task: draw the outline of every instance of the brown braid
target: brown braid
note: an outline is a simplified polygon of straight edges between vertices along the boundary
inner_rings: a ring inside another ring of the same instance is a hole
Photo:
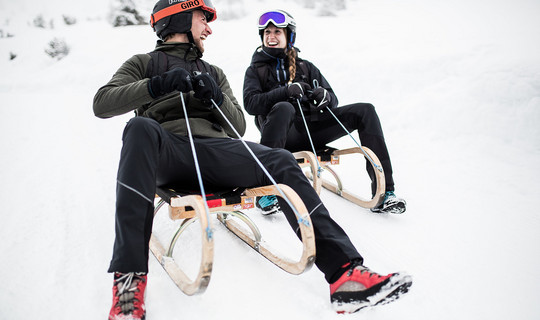
[[[287,54],[289,65],[289,72],[290,74],[288,83],[290,84],[293,82],[296,75],[296,51],[294,48],[290,48],[287,50]]]

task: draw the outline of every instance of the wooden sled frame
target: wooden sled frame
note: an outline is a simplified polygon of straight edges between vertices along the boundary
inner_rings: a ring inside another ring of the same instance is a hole
[[[202,196],[198,195],[191,195],[181,196],[166,190],[158,189],[158,196],[159,200],[154,211],[155,216],[165,203],[169,203],[169,217],[173,220],[183,220],[167,248],[152,234],[150,241],[150,250],[177,286],[187,295],[192,295],[204,292],[210,281],[212,269],[214,252],[214,240],[211,230],[211,221],[208,220]],[[255,250],[277,266],[286,271],[293,274],[300,274],[310,269],[315,260],[315,241],[312,223],[308,212],[303,202],[293,189],[286,185],[278,184],[279,187],[300,215],[299,228],[303,245],[303,252],[298,261],[291,260],[273,252],[263,239],[259,230],[255,224],[241,209],[248,209],[254,207],[256,196],[274,195],[282,196],[275,186],[268,186],[249,189],[244,190],[242,194],[231,199],[219,199],[207,200],[210,213],[215,213],[220,221],[232,232]],[[180,236],[186,228],[197,220],[200,222],[202,233],[202,259],[198,273],[195,279],[190,279],[173,259],[173,251]],[[249,232],[237,222],[231,216],[243,221],[250,228]]]
[[[320,177],[317,173],[318,169],[316,159],[313,153],[309,151],[303,151],[292,153],[299,162],[300,167],[310,167],[311,172],[306,172],[306,176],[313,181],[313,187],[319,195],[322,187],[362,207],[370,209],[375,207],[383,201],[385,190],[385,182],[384,173],[379,159],[368,147],[361,147],[365,152],[373,161],[371,164],[375,173],[377,188],[374,196],[370,199],[365,199],[352,193],[345,189],[338,175],[330,166],[339,164],[340,156],[357,153],[365,156],[360,147],[348,148],[350,149],[335,150],[330,153],[323,156],[318,156],[319,163],[322,168],[329,171],[335,179],[336,184]],[[375,165],[379,166],[380,170]]]

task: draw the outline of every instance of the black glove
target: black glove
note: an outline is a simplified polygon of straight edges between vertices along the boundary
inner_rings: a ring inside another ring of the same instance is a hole
[[[311,89],[311,88],[308,83],[302,82],[295,82],[290,84],[289,84],[287,88],[287,92],[290,98],[297,99],[298,99],[306,95],[307,91]]]
[[[212,105],[211,98],[219,107],[223,102],[223,95],[221,89],[211,75],[207,73],[202,73],[193,77],[193,83],[194,97],[203,101],[203,103]]]
[[[331,99],[332,99],[330,93],[325,89],[321,87],[317,87],[319,88],[314,89],[310,96],[311,101],[314,105],[315,109],[318,111],[323,110],[328,106],[329,106]]]
[[[172,92],[176,90],[182,92],[188,92],[192,90],[192,86],[191,77],[188,71],[184,69],[180,68],[175,68],[160,75],[152,77],[148,83],[148,90],[151,96],[155,98],[168,93]]]

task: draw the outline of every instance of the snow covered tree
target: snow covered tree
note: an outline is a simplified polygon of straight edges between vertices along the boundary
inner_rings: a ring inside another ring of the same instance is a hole
[[[71,16],[65,15],[62,16],[65,24],[68,25],[72,25],[76,24],[77,20],[76,18]]]
[[[111,5],[110,20],[111,24],[115,27],[131,25],[142,25],[147,23],[145,18],[140,15],[133,0],[113,0],[112,7]]]
[[[63,58],[68,55],[69,51],[69,47],[63,39],[55,38],[49,42],[48,46],[45,50],[46,54],[47,54],[53,58],[59,60]]]
[[[317,9],[317,15],[322,16],[335,16],[335,10],[342,10],[346,9],[346,0],[303,0],[303,7],[310,9]]]
[[[8,31],[6,31],[2,29],[0,29],[0,38],[5,38],[3,37],[9,38],[14,36],[13,34]]]
[[[32,24],[36,27],[45,29],[47,28],[54,29],[54,20],[52,19],[47,23],[46,19],[45,18],[42,14],[40,14],[34,18],[32,22]]]
[[[318,7],[317,14],[320,16],[336,16],[335,11],[338,10],[342,10],[346,9],[346,5],[345,0],[329,0],[327,1],[317,1],[317,9]]]
[[[218,16],[220,20],[230,20],[239,18],[245,15],[244,0],[215,0],[214,3],[218,9]]]
[[[44,18],[43,15],[39,14],[41,15],[36,16],[33,21],[33,25],[36,27],[41,28],[46,28],[46,23]]]

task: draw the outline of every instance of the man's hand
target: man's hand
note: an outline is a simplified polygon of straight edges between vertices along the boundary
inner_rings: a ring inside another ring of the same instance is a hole
[[[203,103],[212,105],[211,98],[219,107],[223,102],[223,95],[221,89],[211,75],[207,73],[202,73],[193,77],[193,89],[195,93],[194,97],[203,101]]]
[[[188,71],[184,69],[180,68],[176,68],[162,74],[161,76],[156,76],[152,77],[148,83],[148,90],[151,96],[155,98],[160,96],[174,91],[187,92],[192,91],[192,84],[191,77]]]

